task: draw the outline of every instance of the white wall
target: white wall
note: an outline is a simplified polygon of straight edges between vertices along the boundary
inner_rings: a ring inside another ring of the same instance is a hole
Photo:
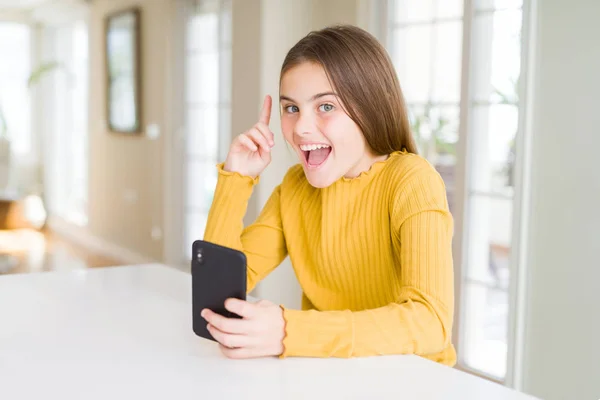
[[[538,2],[537,62],[532,72],[535,79],[532,153],[532,200],[528,259],[529,277],[528,306],[525,341],[524,390],[545,399],[600,399],[600,110],[600,3],[596,0],[545,0]]]

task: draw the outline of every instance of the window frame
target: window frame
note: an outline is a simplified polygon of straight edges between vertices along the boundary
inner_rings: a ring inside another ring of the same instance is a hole
[[[473,163],[472,134],[470,127],[473,107],[471,103],[473,86],[471,71],[476,67],[472,52],[473,40],[472,34],[474,15],[487,11],[475,11],[474,0],[464,0],[461,66],[458,139],[456,151],[454,202],[455,233],[453,243],[453,252],[455,275],[455,313],[453,329],[453,340],[458,356],[456,368],[513,388],[522,389],[524,345],[524,326],[526,312],[527,278],[526,258],[530,189],[531,128],[530,124],[532,108],[531,100],[532,80],[529,75],[529,65],[533,65],[535,34],[535,12],[538,0],[523,0],[522,13],[518,117],[518,126],[515,138],[517,152],[514,167],[514,192],[512,199],[511,251],[509,261],[510,278],[507,290],[509,303],[507,327],[507,365],[505,377],[501,379],[486,372],[469,367],[460,356],[465,339],[463,330],[464,310],[464,288],[467,281],[465,260],[468,249],[468,235],[469,211],[467,205],[474,193],[470,189],[470,172]],[[393,0],[383,0],[372,5],[374,14],[384,21],[384,30],[380,28],[376,35],[391,53],[393,52],[392,39],[392,24],[388,23]]]
[[[164,201],[165,205],[164,246],[165,262],[183,271],[190,271],[191,249],[186,248],[188,209],[187,167],[190,155],[187,149],[188,133],[187,111],[189,103],[186,94],[188,57],[189,51],[187,47],[187,30],[192,8],[202,0],[178,0],[172,3],[173,23],[171,27],[171,32],[173,36],[173,45],[169,48],[170,56],[168,65],[170,81],[166,90],[171,100],[169,104],[168,114],[173,133],[165,148],[165,176],[170,177],[167,181]],[[231,138],[231,133],[224,135],[220,133],[218,138],[216,154],[214,154],[214,161],[222,159],[222,154],[226,154]],[[221,113],[223,104],[220,100],[217,106],[219,113],[217,124],[221,132],[220,124],[224,123]],[[228,44],[231,52],[231,42],[225,43],[219,38],[219,62],[222,62],[223,52],[222,45]],[[218,0],[220,14],[225,4],[232,0]],[[220,77],[218,86],[220,97],[224,86]],[[219,17],[218,28],[221,36],[221,21]],[[231,113],[231,98],[227,103]],[[232,5],[227,6],[232,13]]]
[[[60,147],[66,137],[77,133],[73,120],[67,121],[67,129],[57,128],[55,119],[56,115],[55,104],[67,104],[66,115],[75,115],[72,108],[76,103],[73,98],[74,92],[72,87],[64,86],[63,101],[56,102],[58,82],[56,74],[65,74],[65,71],[56,71],[49,79],[49,83],[41,84],[40,91],[41,101],[49,105],[52,114],[40,119],[52,122],[43,133],[44,151],[52,153],[43,155],[45,167],[44,178],[47,194],[48,209],[54,215],[72,224],[83,227],[87,226],[89,222],[89,169],[90,163],[89,140],[89,102],[90,84],[89,80],[90,54],[89,50],[90,22],[86,16],[74,16],[63,21],[59,24],[48,24],[40,27],[44,39],[40,47],[43,54],[52,54],[58,46],[69,52],[58,62],[62,64],[66,62],[68,71],[75,65],[73,41],[76,30],[82,28],[86,31],[85,35],[87,55],[82,82],[83,86],[83,96],[86,102],[85,107],[85,118],[82,125],[83,143],[84,147],[77,150],[82,152],[85,180],[83,185],[85,207],[77,212],[72,211],[70,202],[77,186],[72,186],[75,180],[72,158],[65,159],[54,152],[55,146]],[[60,40],[68,40],[72,42],[68,45],[59,45]],[[62,178],[64,185],[56,185]]]

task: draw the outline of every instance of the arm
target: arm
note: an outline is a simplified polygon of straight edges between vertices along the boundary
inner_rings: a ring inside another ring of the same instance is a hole
[[[243,220],[253,188],[258,182],[258,178],[254,179],[240,174],[223,170],[221,163],[218,167],[218,178],[213,201],[208,217],[204,236],[204,240],[239,250],[246,254],[248,272],[247,289],[249,293],[260,280],[279,265],[287,255],[287,250],[281,223],[280,210],[280,187],[276,187],[256,221],[245,229],[243,227]]]
[[[450,344],[453,316],[453,271],[451,247],[452,235],[452,218],[448,210],[444,185],[436,172],[418,173],[399,193],[391,215],[393,228],[397,237],[394,247],[399,253],[402,286],[396,301],[379,308],[355,312],[346,311],[310,311],[284,310],[286,325],[285,350],[283,356],[346,357],[391,354],[406,354],[433,355],[443,352]]]

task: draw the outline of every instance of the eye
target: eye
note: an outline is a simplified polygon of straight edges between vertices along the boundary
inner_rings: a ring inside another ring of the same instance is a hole
[[[319,106],[319,110],[325,112],[329,112],[333,110],[334,108],[335,107],[331,104],[326,103]]]
[[[295,113],[299,111],[298,107],[294,105],[288,105],[290,106],[285,106],[284,109],[287,113]]]

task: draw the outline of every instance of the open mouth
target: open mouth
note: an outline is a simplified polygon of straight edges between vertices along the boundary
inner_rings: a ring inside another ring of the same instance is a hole
[[[309,168],[317,168],[323,164],[326,161],[330,154],[332,149],[331,146],[324,144],[309,144],[307,145],[300,145],[300,148],[304,155],[306,163]]]

